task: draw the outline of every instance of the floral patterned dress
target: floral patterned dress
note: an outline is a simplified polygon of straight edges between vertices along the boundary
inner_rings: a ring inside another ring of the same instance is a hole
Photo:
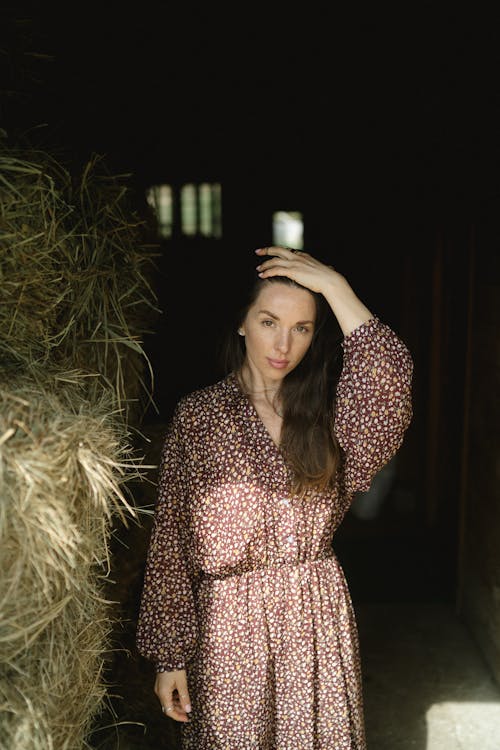
[[[233,373],[216,383],[183,397],[176,407],[165,440],[160,466],[158,498],[147,560],[136,636],[138,651],[160,671],[186,668],[193,720],[180,726],[184,750],[363,750],[365,746],[360,656],[355,616],[346,580],[332,547],[332,540],[356,492],[368,490],[374,476],[399,449],[412,416],[412,358],[404,342],[375,315],[343,339],[343,366],[336,393],[335,430],[343,455],[334,491],[310,491],[303,499],[290,493],[290,472],[283,456]]]

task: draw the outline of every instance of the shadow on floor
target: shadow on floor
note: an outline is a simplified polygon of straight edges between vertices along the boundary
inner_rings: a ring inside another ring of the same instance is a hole
[[[346,575],[357,615],[361,650],[364,685],[365,715],[368,750],[500,750],[500,689],[465,623],[456,615],[449,575],[426,535],[411,518],[397,517],[388,508],[377,520],[365,522],[348,514],[335,540],[334,547]]]
[[[466,627],[447,603],[418,601],[414,603],[363,603],[356,606],[362,654],[365,702],[365,715],[368,750],[500,750],[500,691]]]

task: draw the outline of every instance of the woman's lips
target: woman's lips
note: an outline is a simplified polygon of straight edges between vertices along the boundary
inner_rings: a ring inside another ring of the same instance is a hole
[[[286,360],[276,360],[269,358],[268,357],[268,361],[271,366],[277,369],[283,369],[287,367],[290,361]]]

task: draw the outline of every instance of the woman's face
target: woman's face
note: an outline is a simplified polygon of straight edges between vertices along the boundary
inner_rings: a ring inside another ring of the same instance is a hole
[[[278,283],[264,283],[258,297],[249,309],[240,329],[245,334],[246,354],[246,363],[265,380],[280,381],[298,365],[306,353],[312,340],[316,316],[316,307],[313,295],[306,290],[277,282]]]

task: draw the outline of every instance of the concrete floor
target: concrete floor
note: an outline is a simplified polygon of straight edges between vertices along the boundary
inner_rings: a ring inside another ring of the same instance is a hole
[[[377,519],[366,522],[348,514],[334,545],[347,577],[358,619],[364,680],[365,714],[368,750],[500,750],[500,689],[467,627],[455,614],[453,565],[447,565],[450,554],[441,554],[442,545],[432,543],[428,535],[411,517],[396,513],[389,506]]]
[[[368,750],[500,750],[500,690],[464,624],[459,621],[448,604],[419,601],[415,603],[366,603],[356,605],[362,651],[365,692],[365,713]]]

